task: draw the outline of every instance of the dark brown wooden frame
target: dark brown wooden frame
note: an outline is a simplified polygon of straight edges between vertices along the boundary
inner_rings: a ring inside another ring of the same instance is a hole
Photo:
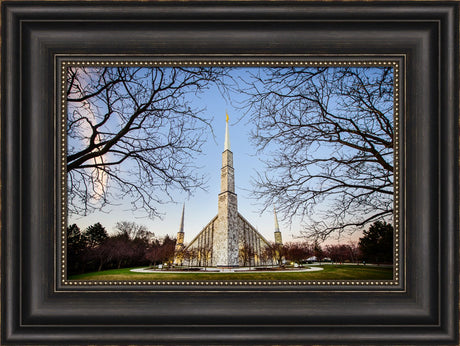
[[[254,2],[250,1],[164,2],[35,2],[3,1],[2,6],[2,100],[1,129],[2,281],[1,342],[6,345],[43,344],[329,344],[458,344],[458,232],[459,228],[458,129],[458,75],[459,3],[452,1],[368,2]],[[405,242],[405,277],[400,284],[390,289],[367,286],[351,287],[305,286],[236,287],[120,285],[113,289],[106,287],[64,287],[59,284],[56,262],[57,234],[65,222],[60,215],[65,205],[62,195],[61,152],[64,135],[59,130],[56,65],[60,56],[127,56],[133,59],[148,56],[175,59],[239,59],[252,58],[286,60],[308,56],[396,56],[403,59],[405,67],[404,111],[400,126],[401,141],[400,216]]]

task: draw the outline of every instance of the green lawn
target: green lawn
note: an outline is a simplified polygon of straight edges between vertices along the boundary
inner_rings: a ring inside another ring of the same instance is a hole
[[[195,272],[173,273],[164,272],[158,273],[138,273],[130,272],[130,268],[102,271],[70,276],[68,280],[74,280],[119,281],[123,280],[136,281],[164,281],[185,280],[204,281],[209,280],[216,281],[220,280],[229,281],[254,280],[357,280],[393,280],[393,271],[391,267],[383,267],[367,265],[366,266],[346,265],[324,265],[322,271],[304,272],[248,272],[226,273],[211,273]]]

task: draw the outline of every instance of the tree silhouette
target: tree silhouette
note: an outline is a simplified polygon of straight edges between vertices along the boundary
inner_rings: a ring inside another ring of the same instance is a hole
[[[247,266],[251,267],[252,262],[254,259],[255,252],[253,246],[249,243],[245,239],[239,249],[239,257],[243,264],[243,266]]]
[[[266,248],[268,252],[272,252],[270,253],[274,256],[273,257],[279,266],[281,266],[285,257],[287,253],[287,248],[282,244],[280,244],[272,243],[271,246]]]
[[[106,230],[99,222],[95,224],[90,226],[85,230],[84,235],[86,238],[87,243],[90,248],[93,248],[98,246],[102,244],[108,237],[108,235]]]
[[[363,232],[364,236],[359,241],[359,246],[364,260],[368,262],[381,263],[393,263],[393,225],[380,221],[375,221],[369,228],[369,230]]]
[[[316,257],[318,261],[321,261],[324,257],[324,252],[321,246],[317,240],[315,240],[313,244],[313,255]]]
[[[145,253],[145,258],[149,260],[153,264],[160,264],[165,263],[169,265],[173,263],[175,250],[176,239],[170,238],[169,235],[166,235],[161,242],[158,240],[153,241],[150,246]]]
[[[273,247],[271,246],[265,246],[262,251],[261,254],[261,258],[262,264],[268,265],[269,264],[273,265],[276,259],[276,255]]]
[[[164,261],[168,263],[168,266],[172,264],[174,259],[176,240],[175,238],[170,238],[169,235],[166,235],[163,240],[162,247],[162,252],[164,260]]]
[[[208,266],[212,258],[212,247],[210,244],[206,243],[197,248],[196,249],[196,253],[197,261],[199,266],[203,266],[205,270]]]
[[[131,240],[142,240],[146,242],[149,242],[153,240],[155,236],[153,232],[148,231],[147,227],[143,225],[136,224],[135,222],[125,221],[121,221],[116,223],[115,229],[117,230],[118,234],[123,234],[127,238]]]
[[[153,265],[155,265],[163,262],[163,257],[162,253],[161,244],[158,240],[154,240],[156,241],[152,242],[148,249],[146,249],[145,256],[146,259]]]
[[[359,259],[360,255],[360,251],[358,246],[354,243],[350,243],[348,244],[326,245],[324,249],[324,255],[329,258],[334,262],[344,262],[348,261],[351,262],[355,262]]]
[[[286,250],[286,257],[290,260],[299,264],[301,264],[303,260],[307,259],[309,257],[313,254],[313,252],[308,244],[304,242],[303,243],[297,242],[292,242],[284,244],[284,246]]]
[[[204,185],[204,176],[198,173],[194,164],[195,155],[201,153],[201,146],[210,127],[210,119],[203,115],[202,109],[192,109],[190,100],[213,83],[218,82],[222,69],[205,68],[111,67],[96,68],[70,67],[67,72],[67,96],[68,112],[67,131],[68,147],[67,162],[68,184],[68,209],[70,213],[84,215],[95,210],[101,210],[125,197],[130,197],[133,210],[144,210],[152,217],[159,216],[158,205],[172,199],[170,192],[175,189],[189,193]]]
[[[67,268],[68,273],[72,274],[77,272],[82,271],[84,266],[80,259],[84,255],[85,249],[86,251],[87,240],[85,236],[76,224],[68,225],[67,232],[67,254],[66,258],[67,260]]]
[[[284,218],[301,217],[305,224],[304,235],[318,239],[326,239],[331,233],[351,232],[381,218],[391,219],[393,210],[393,153],[394,139],[393,116],[393,71],[391,67],[372,68],[356,67],[303,67],[287,68],[268,68],[253,74],[240,89],[248,96],[243,107],[250,117],[249,121],[256,127],[252,132],[252,139],[261,154],[267,156],[266,167],[254,180],[255,190],[254,198],[263,201],[263,209],[276,204]]]
[[[198,252],[196,248],[184,248],[184,255],[185,255],[184,259],[188,262],[188,266],[190,267],[193,265],[198,265]]]

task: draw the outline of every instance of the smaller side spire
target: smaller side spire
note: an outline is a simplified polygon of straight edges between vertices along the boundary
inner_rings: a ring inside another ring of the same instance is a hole
[[[180,228],[177,234],[176,245],[175,250],[176,248],[176,252],[182,250],[184,247],[184,219],[185,203],[184,203],[182,211],[182,214],[180,224]]]
[[[279,225],[276,212],[275,206],[273,206],[274,212],[275,230],[274,234],[275,238],[275,244],[283,245],[282,244],[282,236],[279,227]]]
[[[279,225],[277,217],[276,210],[275,206],[273,206],[274,212],[274,216],[275,228],[275,232],[279,232],[280,231],[279,229]]]
[[[224,151],[227,150],[231,151],[230,146],[229,131],[228,120],[229,122],[229,117],[227,111],[226,112],[226,125],[225,142]]]
[[[183,233],[184,231],[184,216],[185,206],[185,202],[183,205],[183,208],[181,217],[180,228],[179,232]]]

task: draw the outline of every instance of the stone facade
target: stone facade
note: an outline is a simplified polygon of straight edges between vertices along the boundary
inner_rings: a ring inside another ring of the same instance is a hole
[[[230,143],[228,131],[228,121],[226,128],[225,146],[222,155],[221,182],[221,191],[218,196],[218,213],[201,231],[190,243],[185,249],[194,253],[190,265],[209,266],[234,267],[248,265],[260,265],[267,264],[272,261],[263,260],[265,249],[271,245],[238,211],[237,200],[237,196],[235,192],[235,180],[233,164],[233,154],[230,149]],[[183,233],[179,232],[178,235],[178,244],[180,238],[183,243]],[[183,231],[183,220],[181,226]],[[281,240],[281,233],[278,240]],[[277,236],[275,232],[275,241]]]
[[[265,250],[271,246],[269,242],[240,214],[238,214],[239,243],[239,249],[241,250],[245,245],[249,245],[249,248],[253,251],[249,259],[249,262],[243,263],[245,262],[244,255],[243,257],[240,250],[240,265],[259,266],[257,265],[271,264],[272,260],[273,259],[265,258],[264,254]]]
[[[282,239],[281,232],[275,232],[275,244],[277,244],[281,245],[282,243]]]
[[[253,266],[268,264],[272,264],[272,259],[264,259],[264,252],[267,247],[270,247],[270,243],[239,213],[237,213],[237,236],[233,238],[231,242],[222,240],[219,233],[219,227],[218,216],[215,216],[191,242],[186,249],[198,251],[191,264],[199,266],[218,266],[231,267],[248,265]],[[246,244],[254,251],[249,262],[245,262],[244,256],[242,256],[241,251]],[[228,247],[222,244],[228,244]]]
[[[181,250],[185,247],[184,244],[184,217],[185,209],[185,205],[184,203],[183,207],[180,224],[180,228],[178,233],[177,234],[176,245],[175,250],[176,252]]]
[[[278,221],[275,206],[274,209],[274,213],[275,231],[274,235],[275,237],[275,244],[280,245],[282,245],[282,236],[279,228],[279,224]]]
[[[218,197],[218,212],[212,248],[212,259],[213,265],[229,267],[238,266],[238,219],[237,196],[235,190],[233,160],[233,155],[231,151],[227,149],[222,153],[221,184],[221,192]]]
[[[184,232],[178,232],[177,234],[176,247],[176,251],[177,251],[181,250],[184,246]]]

